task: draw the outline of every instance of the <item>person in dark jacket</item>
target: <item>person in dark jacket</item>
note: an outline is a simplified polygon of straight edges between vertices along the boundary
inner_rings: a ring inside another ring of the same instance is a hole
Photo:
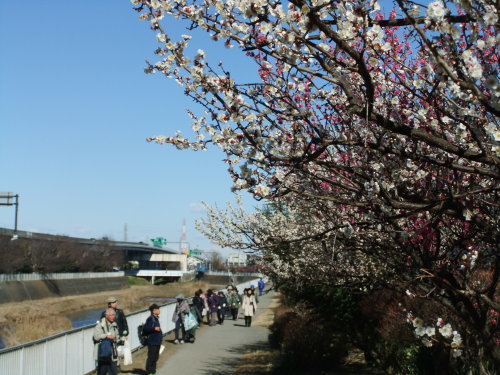
[[[233,289],[229,289],[227,298],[228,304],[233,320],[237,320],[238,314],[238,310],[242,301],[236,290],[232,288]]]
[[[149,308],[151,314],[146,321],[143,328],[143,333],[148,336],[147,339],[148,353],[146,363],[146,370],[147,374],[151,375],[155,375],[156,371],[156,365],[159,355],[160,347],[163,340],[163,334],[160,325],[159,319],[160,311],[160,307],[156,304],[152,304]]]
[[[192,305],[198,309],[199,314],[195,315],[198,316],[203,317],[203,313],[206,306],[205,305],[205,300],[201,297],[202,293],[203,293],[201,289],[200,289],[196,291],[194,296],[192,300]],[[200,325],[202,323],[200,319],[199,321]]]
[[[107,299],[108,309],[111,308],[115,310],[116,316],[115,321],[118,327],[120,337],[125,338],[129,335],[129,330],[127,321],[124,312],[118,308],[118,301],[116,297],[110,297]],[[103,311],[101,315],[101,319],[105,317],[105,311]],[[123,340],[118,342],[123,344]]]
[[[222,325],[224,322],[225,315],[228,308],[228,304],[227,299],[223,292],[219,290],[218,295],[218,310],[217,314],[218,318],[218,323]]]
[[[219,304],[218,299],[218,297],[210,288],[207,292],[207,297],[208,295],[207,301],[210,317],[210,321],[209,326],[213,326],[217,324],[217,316]]]

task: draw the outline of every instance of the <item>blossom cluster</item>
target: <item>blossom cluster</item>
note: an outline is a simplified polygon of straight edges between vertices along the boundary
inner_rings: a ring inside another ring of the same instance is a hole
[[[449,345],[452,349],[452,353],[453,357],[458,357],[462,355],[462,351],[463,343],[461,335],[455,330],[453,330],[450,323],[445,323],[442,318],[437,318],[435,326],[425,326],[424,322],[421,318],[414,316],[410,311],[407,315],[407,320],[413,327],[415,336],[420,339],[424,346],[431,347],[439,340],[438,336],[446,340]]]

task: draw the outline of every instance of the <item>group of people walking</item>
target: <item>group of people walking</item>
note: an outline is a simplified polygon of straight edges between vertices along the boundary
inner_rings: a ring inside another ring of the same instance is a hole
[[[253,285],[245,289],[241,296],[233,283],[226,287],[226,292],[222,291],[216,292],[210,289],[204,293],[201,289],[196,291],[191,303],[181,294],[177,295],[175,309],[171,320],[175,324],[174,333],[175,337],[174,344],[194,343],[196,339],[196,329],[205,319],[208,326],[222,325],[227,315],[236,321],[241,307],[246,327],[250,327],[259,302]],[[102,314],[101,318],[97,323],[94,330],[94,357],[97,367],[97,375],[118,375],[118,347],[124,344],[128,337],[129,331],[126,318],[122,310],[117,307],[117,298],[111,297],[107,299],[108,307]],[[156,303],[149,306],[150,314],[143,326],[140,333],[144,338],[143,344],[147,346],[148,350],[145,368],[147,375],[156,375],[156,365],[160,352],[163,340],[163,332],[159,321],[160,307]],[[260,279],[258,284],[259,290],[261,296],[265,286],[264,280]]]

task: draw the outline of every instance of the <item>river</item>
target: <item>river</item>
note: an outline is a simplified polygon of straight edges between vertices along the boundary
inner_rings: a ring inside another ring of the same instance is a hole
[[[73,328],[76,328],[88,325],[95,324],[99,320],[104,309],[91,309],[87,310],[83,310],[66,315],[71,320]],[[157,297],[159,298],[149,298],[144,300],[145,302],[163,304],[171,301],[175,301],[175,298]]]

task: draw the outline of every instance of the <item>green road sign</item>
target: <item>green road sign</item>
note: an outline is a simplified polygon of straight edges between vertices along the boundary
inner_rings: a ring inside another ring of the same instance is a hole
[[[163,246],[167,244],[167,239],[162,237],[159,237],[155,238],[149,240],[154,244],[152,245],[159,247]]]
[[[202,251],[194,250],[190,250],[189,253],[191,255],[202,255]]]

